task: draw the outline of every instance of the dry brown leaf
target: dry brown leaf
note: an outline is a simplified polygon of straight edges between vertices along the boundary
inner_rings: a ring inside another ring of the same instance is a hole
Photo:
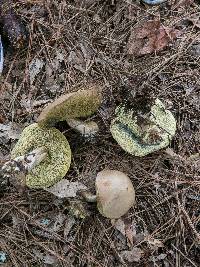
[[[147,242],[150,246],[151,247],[155,249],[156,248],[164,247],[164,245],[162,241],[161,240],[150,237],[148,237],[147,240]]]
[[[77,192],[80,190],[83,190],[87,188],[81,183],[79,182],[70,182],[69,180],[65,179],[64,179],[62,180],[51,187],[44,189],[47,191],[51,193],[60,198],[69,198],[76,197]]]
[[[126,233],[125,232],[125,224],[123,220],[122,219],[119,219],[115,220],[111,220],[112,225],[113,225],[124,237]]]
[[[130,243],[130,245],[133,245],[134,241],[134,237],[136,236],[136,229],[134,224],[132,223],[130,223],[126,225],[125,229],[125,233],[127,238]]]
[[[128,54],[132,54],[136,56],[139,56],[160,51],[164,49],[169,43],[170,41],[174,39],[178,36],[180,35],[180,31],[167,27],[163,26],[160,21],[156,20],[155,20],[144,22],[133,28],[127,45],[128,53]]]
[[[111,220],[112,225],[126,238],[127,238],[127,239],[131,246],[132,244],[133,246],[135,235],[136,237],[136,231],[135,226],[132,222],[130,223],[125,222],[121,219],[117,219],[119,220]]]
[[[120,256],[125,260],[129,262],[140,262],[141,258],[144,253],[143,250],[142,250],[139,248],[136,247],[131,250],[129,251],[122,251],[120,252]]]

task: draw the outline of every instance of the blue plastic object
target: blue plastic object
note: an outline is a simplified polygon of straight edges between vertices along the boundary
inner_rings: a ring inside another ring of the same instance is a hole
[[[158,5],[163,3],[167,1],[168,0],[142,0],[143,2],[149,5]]]
[[[44,218],[45,219],[41,219],[40,223],[45,226],[49,225],[50,221],[51,223],[50,219]]]
[[[0,265],[4,263],[5,263],[6,259],[7,261],[6,253],[2,251],[0,251]]]

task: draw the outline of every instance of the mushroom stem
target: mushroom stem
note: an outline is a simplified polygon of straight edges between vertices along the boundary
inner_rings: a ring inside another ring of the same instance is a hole
[[[99,128],[96,122],[90,121],[83,121],[79,119],[68,119],[66,120],[68,124],[71,128],[75,130],[81,134],[85,137],[90,137],[95,136],[95,135],[99,130]]]
[[[85,201],[93,203],[97,201],[97,196],[86,190],[82,190],[81,192],[80,190],[80,194],[84,199]]]
[[[4,164],[2,168],[2,172],[4,172],[4,176],[9,177],[14,173],[16,174],[21,173],[27,174],[28,173],[36,166],[46,159],[47,155],[46,148],[44,147],[40,147],[36,149],[35,149],[27,154],[15,158],[8,161]]]

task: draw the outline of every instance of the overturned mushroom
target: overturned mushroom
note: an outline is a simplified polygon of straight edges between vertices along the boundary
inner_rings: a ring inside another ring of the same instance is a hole
[[[100,105],[102,98],[101,91],[101,87],[96,84],[92,84],[94,85],[89,85],[86,89],[82,90],[78,90],[77,92],[70,93],[63,95],[50,104],[43,110],[39,116],[37,121],[40,126],[46,126],[46,127],[55,125],[55,123],[69,119],[84,117],[90,116],[92,114],[97,110]]]
[[[97,174],[95,186],[96,188],[96,195],[92,195],[87,191],[82,191],[81,193],[84,198],[89,202],[97,202],[97,207],[100,213],[105,217],[113,219],[118,218],[122,216],[127,213],[130,208],[134,205],[135,201],[135,191],[132,183],[128,176],[122,172],[115,170],[103,170]]]
[[[163,103],[157,98],[151,108],[150,112],[142,115],[135,115],[133,109],[128,109],[122,105],[116,108],[116,117],[112,120],[110,129],[113,137],[124,150],[133,155],[138,156],[144,156],[148,154],[168,146],[170,142],[175,134],[176,128],[176,121],[174,117],[170,111],[166,109]]]
[[[35,149],[40,148],[44,148],[47,155],[45,159],[43,157],[43,160],[28,172],[25,178],[25,183],[28,187],[33,188],[42,188],[49,187],[59,181],[64,177],[68,170],[70,166],[71,160],[71,150],[68,142],[64,135],[60,131],[55,128],[41,128],[36,122],[24,129],[21,135],[19,140],[13,149],[11,153],[11,158],[14,159],[24,155]]]

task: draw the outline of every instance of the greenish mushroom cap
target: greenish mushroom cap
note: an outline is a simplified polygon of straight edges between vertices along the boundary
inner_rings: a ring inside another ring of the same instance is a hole
[[[176,128],[176,121],[174,117],[170,111],[165,109],[164,104],[158,99],[156,99],[155,103],[152,107],[146,123],[145,124],[139,123],[137,116],[132,115],[134,114],[133,110],[126,110],[124,106],[117,107],[116,112],[116,117],[112,120],[110,129],[113,137],[124,150],[133,155],[138,156],[144,156],[148,154],[161,149],[169,145],[172,138],[175,134]]]
[[[52,126],[56,123],[60,121],[64,121],[68,119],[74,118],[85,117],[92,115],[96,111],[100,105],[102,100],[101,88],[100,85],[92,84],[87,87],[87,88],[83,90],[79,90],[76,92],[66,94],[61,96],[53,102],[48,105],[40,114],[37,121],[39,125],[49,127],[47,126]]]
[[[43,188],[48,187],[53,185],[59,181],[64,177],[68,170],[70,166],[71,160],[71,150],[68,142],[66,138],[60,131],[55,128],[51,128],[47,129],[45,128],[41,128],[36,122],[24,129],[21,135],[19,140],[13,149],[11,153],[11,158],[15,158],[23,155],[35,149],[40,147],[44,147],[47,149],[48,157],[42,162],[39,165],[35,166],[31,172],[27,174],[26,179],[26,185],[31,188]]]

